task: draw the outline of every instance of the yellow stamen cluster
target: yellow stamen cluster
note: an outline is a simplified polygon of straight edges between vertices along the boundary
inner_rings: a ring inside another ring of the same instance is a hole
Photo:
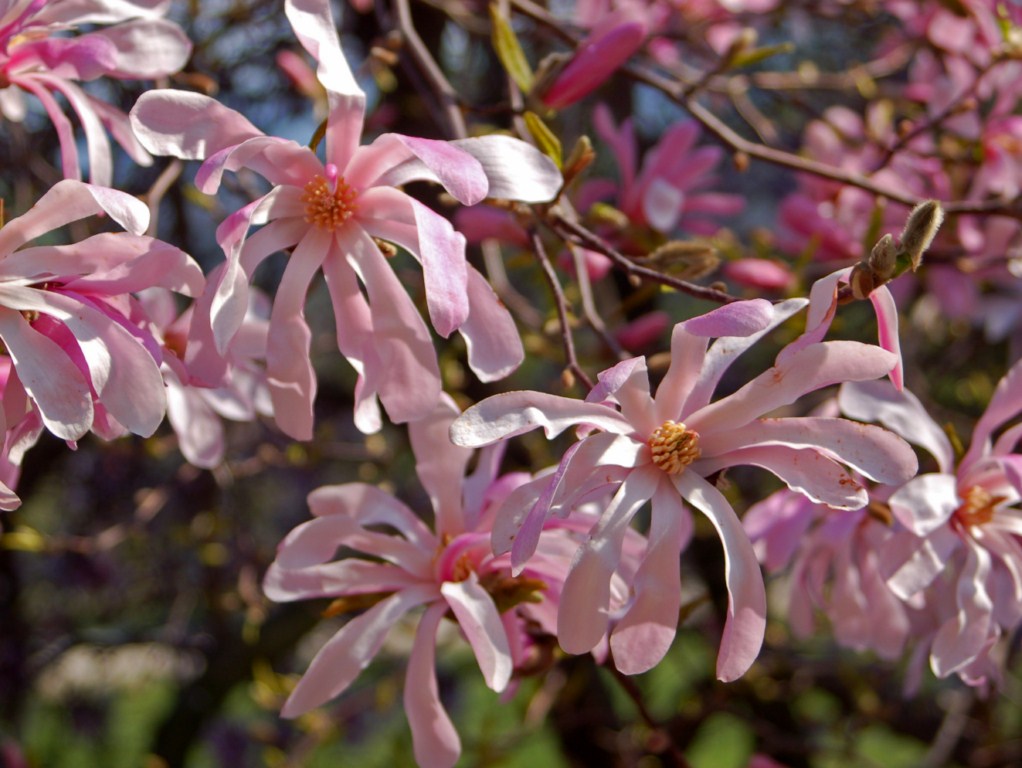
[[[979,526],[992,521],[996,506],[1006,500],[1004,496],[994,496],[988,491],[980,486],[973,486],[965,491],[963,503],[954,511],[954,518],[961,524],[968,527]]]
[[[325,178],[317,175],[305,185],[300,201],[306,204],[305,222],[327,230],[335,230],[343,224],[355,213],[357,193],[342,178],[338,178],[336,184],[333,188]]]
[[[656,429],[647,441],[652,453],[652,460],[658,467],[669,474],[679,474],[700,457],[699,434],[689,429],[683,424],[668,420]]]

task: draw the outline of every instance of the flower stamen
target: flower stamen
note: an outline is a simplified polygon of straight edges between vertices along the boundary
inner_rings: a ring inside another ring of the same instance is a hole
[[[357,210],[356,204],[357,192],[348,185],[341,176],[329,181],[322,176],[317,175],[305,185],[300,201],[306,204],[305,222],[330,231],[337,229],[347,221]]]
[[[965,490],[963,503],[957,508],[953,514],[955,520],[965,527],[972,527],[979,526],[992,521],[996,507],[1006,499],[1006,497],[993,495],[983,487],[976,485]]]
[[[689,429],[682,423],[667,420],[653,432],[647,442],[651,450],[653,463],[669,474],[680,474],[692,463],[701,456],[698,433]]]

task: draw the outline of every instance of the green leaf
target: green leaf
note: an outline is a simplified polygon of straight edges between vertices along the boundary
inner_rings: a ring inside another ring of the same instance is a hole
[[[525,111],[524,116],[527,127],[539,146],[540,150],[553,159],[559,169],[563,167],[562,146],[558,138],[538,115],[530,111]]]
[[[773,56],[780,54],[789,53],[795,50],[795,46],[791,43],[783,43],[781,44],[761,47],[738,53],[730,63],[732,68],[739,68],[753,65]]]
[[[534,75],[517,37],[507,18],[502,15],[496,4],[491,4],[489,9],[492,25],[492,43],[499,59],[511,78],[524,93],[529,93],[533,87]]]

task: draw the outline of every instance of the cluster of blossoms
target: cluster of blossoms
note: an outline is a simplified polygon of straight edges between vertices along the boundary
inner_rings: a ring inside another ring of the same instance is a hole
[[[1022,625],[1022,362],[1003,376],[961,457],[905,384],[892,279],[919,264],[942,222],[937,203],[877,209],[873,192],[808,175],[780,205],[781,247],[845,265],[813,282],[806,298],[723,300],[720,307],[672,325],[667,369],[652,387],[653,358],[620,356],[579,399],[537,391],[505,391],[461,410],[444,388],[433,336],[462,335],[469,369],[485,384],[507,378],[526,358],[515,319],[465,253],[469,239],[524,245],[541,236],[528,206],[556,209],[555,221],[593,223],[593,241],[567,243],[592,279],[614,264],[594,243],[637,263],[681,235],[710,236],[744,205],[740,196],[716,191],[722,150],[700,145],[697,122],[676,122],[641,160],[634,124],[598,106],[593,126],[617,164],[617,181],[597,178],[567,189],[559,165],[530,143],[498,133],[446,141],[386,132],[361,145],[367,101],[342,50],[328,0],[285,0],[286,16],[327,99],[321,149],[265,134],[240,114],[206,95],[166,88],[145,92],[127,117],[76,85],[102,76],[154,80],[183,68],[191,48],[161,3],[13,2],[0,9],[3,52],[0,109],[10,121],[24,116],[23,93],[37,98],[58,131],[64,179],[0,230],[0,326],[4,440],[0,461],[0,509],[16,509],[18,466],[44,429],[72,446],[85,436],[153,435],[166,416],[189,463],[211,469],[225,461],[224,420],[270,418],[292,439],[314,438],[317,382],[305,301],[320,272],[332,303],[338,350],[355,371],[353,422],[367,435],[389,422],[406,425],[419,479],[432,504],[422,515],[380,488],[360,483],[320,487],[307,498],[312,517],[285,536],[264,578],[270,600],[334,599],[326,615],[347,619],[316,655],[282,707],[294,718],[342,694],[379,652],[389,630],[414,611],[419,619],[405,677],[404,702],[419,763],[450,767],[460,756],[460,740],[439,698],[435,659],[439,626],[450,618],[468,642],[488,688],[509,694],[552,642],[633,675],[655,668],[674,643],[682,606],[681,557],[695,542],[696,511],[708,520],[723,546],[727,603],[715,673],[726,682],[743,676],[761,652],[768,614],[763,572],[792,567],[791,624],[808,634],[819,611],[828,616],[840,643],[894,660],[911,646],[916,660],[977,687],[998,682],[997,642]],[[807,129],[803,148],[813,160],[862,177],[904,199],[953,198],[977,202],[1017,197],[1022,159],[1016,91],[993,86],[1018,66],[1005,52],[1018,44],[979,2],[967,4],[973,38],[947,40],[945,10],[895,2],[891,9],[938,50],[914,63],[904,93],[949,116],[966,96],[994,100],[987,121],[950,120],[900,131],[885,104],[874,104],[864,117],[835,106]],[[578,3],[578,23],[590,33],[538,95],[546,106],[560,109],[584,97],[643,47],[655,61],[671,66],[673,43],[651,33],[679,19],[708,25],[711,49],[732,55],[742,46],[742,14],[770,11],[777,2],[707,2],[681,9],[673,3]],[[207,275],[184,251],[150,236],[147,205],[114,188],[108,132],[141,165],[160,155],[201,162],[194,181],[201,193],[217,194],[226,174],[252,173],[266,182],[265,191],[219,224],[215,239],[226,258]],[[977,276],[967,302],[978,304],[984,278],[1018,300],[1017,220],[963,218],[943,245],[962,252],[925,276],[937,296],[953,268]],[[501,471],[507,441],[536,429],[575,437],[554,465],[530,473]],[[763,469],[787,487],[738,514],[724,491],[723,475],[736,466]],[[868,298],[878,319],[878,344],[827,338],[842,301]],[[62,246],[37,241],[68,224],[102,214],[120,228]],[[968,185],[934,151],[947,138],[981,149]],[[402,189],[420,180],[437,184],[462,207],[453,222]],[[389,259],[399,247],[421,268],[428,324]],[[785,331],[789,339],[760,372],[740,382],[739,357]],[[63,93],[85,130],[91,184],[83,182],[73,133],[51,92]],[[272,298],[251,285],[258,266],[280,251],[289,255]],[[789,287],[788,273],[735,269],[736,281],[777,290]],[[945,77],[958,96],[935,104],[922,86]],[[793,415],[813,394],[841,388],[811,415]],[[930,455],[937,471],[921,474],[913,445]],[[868,242],[909,218],[900,236]],[[1018,306],[1001,331],[1017,334]],[[111,24],[71,37],[53,33]]]

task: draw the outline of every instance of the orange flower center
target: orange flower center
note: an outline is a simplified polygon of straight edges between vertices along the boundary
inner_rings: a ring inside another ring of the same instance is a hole
[[[357,192],[346,183],[343,177],[339,177],[332,183],[322,176],[317,175],[305,185],[300,201],[306,205],[305,219],[308,223],[330,231],[337,229],[347,221],[357,210],[356,204]]]
[[[689,465],[700,457],[699,434],[689,429],[683,424],[668,420],[655,430],[647,442],[651,450],[653,463],[669,474],[680,474]]]
[[[972,486],[964,492],[964,502],[954,511],[954,519],[964,526],[968,527],[979,526],[992,521],[996,506],[1005,501],[1005,496],[994,496],[985,489],[979,486]]]

